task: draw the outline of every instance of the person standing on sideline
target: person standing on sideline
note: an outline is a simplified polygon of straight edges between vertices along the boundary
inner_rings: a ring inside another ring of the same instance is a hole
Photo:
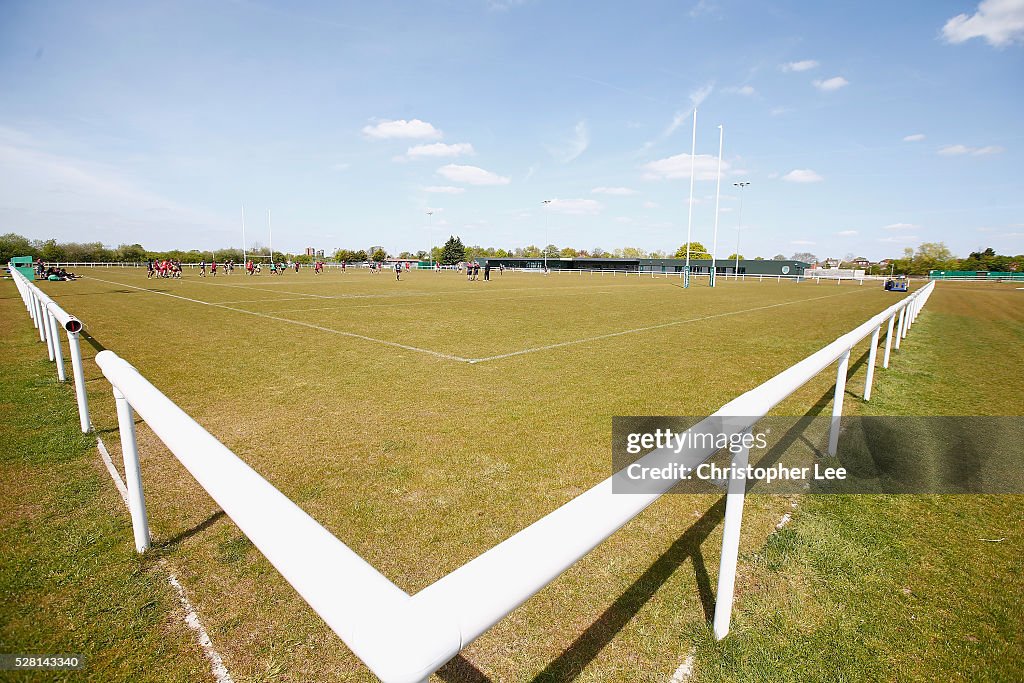
[[[484,281],[489,281],[490,277],[490,272],[491,268],[489,260],[484,265]]]

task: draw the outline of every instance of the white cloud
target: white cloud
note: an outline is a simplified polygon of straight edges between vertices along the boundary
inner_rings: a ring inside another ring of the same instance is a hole
[[[465,192],[465,188],[450,186],[428,186],[423,188],[424,191],[429,193],[450,194],[460,194]]]
[[[916,230],[920,228],[920,226],[916,224],[904,223],[895,223],[884,226],[884,230]]]
[[[352,165],[348,163],[342,162],[340,163],[336,163],[331,166],[332,170],[340,171],[344,171],[348,170]]]
[[[453,144],[437,143],[412,146],[407,151],[407,157],[412,158],[435,157],[453,157],[463,155],[471,155],[475,153],[471,144],[467,143],[457,143]]]
[[[837,235],[846,237],[855,236],[859,234],[857,230],[845,230],[837,232]]]
[[[800,61],[790,62],[782,65],[782,70],[788,72],[802,72],[815,68],[820,64],[815,60],[802,60]]]
[[[899,244],[911,244],[919,240],[919,237],[915,235],[903,235],[899,236],[895,236],[880,238],[877,240],[882,243]]]
[[[677,111],[674,115],[672,120],[662,133],[655,139],[644,143],[641,151],[646,151],[658,143],[668,138],[685,122],[689,119],[695,109],[700,106],[713,90],[714,84],[708,83],[692,91],[689,95],[692,108],[687,111]]]
[[[603,207],[601,203],[595,200],[589,199],[552,199],[547,206],[552,211],[565,214],[587,215],[591,215],[599,213]]]
[[[690,92],[689,97],[692,107],[699,107],[713,91],[713,83],[708,83]]]
[[[982,38],[992,46],[1003,47],[1015,42],[1024,43],[1024,0],[981,0],[974,15],[960,14],[948,20],[942,29],[943,36],[948,43],[958,44],[977,37]]]
[[[970,155],[981,156],[1000,153],[1004,151],[1003,147],[992,145],[976,148],[960,144],[948,145],[939,149],[938,154],[946,156],[951,156]]]
[[[924,140],[926,136],[923,134],[917,133],[919,134],[914,134],[908,135],[903,138],[903,141],[910,142],[915,142]]]
[[[691,112],[676,112],[672,120],[661,136],[662,139],[666,138],[672,134],[682,123],[689,119]]]
[[[794,169],[781,178],[785,181],[799,183],[813,183],[823,181],[823,177],[816,172],[810,169]]]
[[[704,15],[716,15],[720,12],[720,8],[718,4],[715,0],[699,0],[690,10],[688,15],[692,18],[697,18]]]
[[[574,128],[573,136],[560,148],[552,150],[553,155],[563,163],[569,163],[577,158],[589,147],[590,141],[589,129],[585,120],[580,120]]]
[[[366,125],[361,132],[368,138],[376,140],[387,139],[438,139],[442,137],[442,132],[429,123],[416,119],[410,121],[404,120],[385,120],[373,125]]]
[[[811,246],[815,245],[815,242],[806,240],[793,240],[790,242],[792,245],[803,246]]]
[[[836,76],[825,80],[816,80],[812,82],[814,86],[821,91],[826,92],[830,92],[838,90],[849,84],[848,80],[841,76]]]
[[[644,164],[642,168],[645,172],[643,176],[646,179],[677,179],[690,177],[691,154],[683,153]],[[716,156],[697,154],[693,161],[695,176],[696,180],[712,180],[717,179],[718,160]],[[729,163],[723,160],[722,165],[723,176],[728,175]]]
[[[0,210],[26,212],[35,220],[47,220],[49,216],[58,217],[88,234],[96,228],[90,222],[110,222],[119,228],[129,226],[137,233],[138,229],[149,230],[152,223],[160,223],[161,230],[168,226],[171,231],[180,231],[183,226],[204,228],[219,227],[221,217],[185,206],[137,184],[132,174],[111,166],[48,152],[31,136],[17,130],[0,126],[0,164],[5,180],[0,186]],[[127,235],[118,239],[138,241]]]
[[[756,90],[752,86],[748,85],[743,85],[745,86],[725,88],[726,92],[747,96],[751,96],[756,94]]]
[[[643,208],[648,209],[653,209],[661,207],[657,202],[649,201],[645,201],[642,205]]]
[[[449,164],[438,168],[437,173],[450,181],[473,185],[508,185],[511,179],[475,166]]]
[[[624,196],[636,194],[638,192],[632,188],[622,187],[596,187],[591,190],[591,193]]]

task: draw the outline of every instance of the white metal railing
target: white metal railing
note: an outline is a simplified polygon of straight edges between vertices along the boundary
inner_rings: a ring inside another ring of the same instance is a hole
[[[434,671],[669,490],[678,480],[662,480],[660,490],[639,494],[613,494],[615,474],[413,596],[405,593],[287,498],[152,385],[133,366],[107,349],[96,355],[97,364],[112,385],[117,409],[136,548],[143,553],[150,543],[135,436],[134,415],[136,411],[243,532],[362,661],[385,683],[413,683],[426,680]],[[691,429],[696,432],[723,421],[735,434],[748,430],[779,403],[826,368],[838,361],[829,452],[836,453],[850,353],[855,345],[871,335],[864,399],[869,401],[881,327],[888,327],[882,367],[888,367],[892,345],[898,348],[935,286],[931,281],[861,325],[757,387],[741,395]],[[715,635],[722,639],[729,630],[746,482],[739,478],[729,481],[714,622]],[[640,459],[641,464],[671,455],[675,462],[695,467],[715,453],[711,447],[675,451],[653,450]],[[34,285],[16,277],[31,312],[31,301],[43,301]],[[744,447],[732,457],[735,468],[746,468],[749,453]]]
[[[58,381],[66,382],[66,376],[60,339],[57,329],[58,325],[66,331],[67,336],[81,429],[83,433],[87,433],[91,426],[81,353],[79,336],[84,327],[81,321],[67,313],[55,302],[12,266],[9,270],[35,325],[39,331],[40,340],[47,343],[49,359],[56,363]]]

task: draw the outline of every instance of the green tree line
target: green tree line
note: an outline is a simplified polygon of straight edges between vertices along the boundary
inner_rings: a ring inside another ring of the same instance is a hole
[[[242,250],[237,248],[226,248],[209,251],[187,250],[151,251],[136,243],[108,247],[99,242],[60,242],[54,239],[34,240],[15,233],[0,234],[0,263],[6,263],[12,256],[29,256],[51,262],[138,262],[150,259],[175,259],[187,264],[208,260],[242,262]],[[399,258],[439,261],[446,265],[485,257],[554,258],[685,258],[687,245],[683,244],[674,252],[659,250],[649,251],[635,247],[623,247],[607,250],[598,246],[586,250],[552,244],[542,247],[531,244],[524,247],[502,248],[465,245],[458,236],[452,235],[444,245],[435,247],[431,251],[401,252]],[[965,258],[958,258],[941,242],[920,244],[916,249],[906,248],[902,257],[889,261],[896,272],[911,275],[927,275],[930,270],[1019,271],[1024,264],[1024,255],[999,255],[992,247],[971,253]],[[338,249],[332,254],[335,261],[361,262],[369,259],[384,260],[390,256],[383,248],[375,247],[372,254],[364,249]],[[709,250],[700,242],[690,242],[690,259],[710,259]],[[275,251],[273,255],[276,261],[291,260],[306,263],[313,261],[312,257]],[[266,247],[256,245],[246,253],[265,257],[271,254]],[[797,253],[791,259],[812,262],[816,260],[813,254]],[[719,256],[724,259],[736,259],[735,253]],[[776,254],[773,259],[783,259],[783,254]]]

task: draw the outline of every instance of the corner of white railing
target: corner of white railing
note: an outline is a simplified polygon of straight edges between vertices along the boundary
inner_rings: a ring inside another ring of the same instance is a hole
[[[400,606],[368,615],[351,635],[349,646],[383,683],[421,683],[460,651],[463,645],[460,629],[452,615],[438,613],[412,597]]]

